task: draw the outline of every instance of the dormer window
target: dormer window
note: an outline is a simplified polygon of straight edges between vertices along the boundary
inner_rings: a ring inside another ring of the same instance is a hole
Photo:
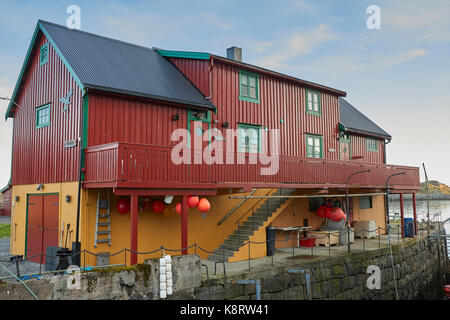
[[[321,101],[320,92],[315,91],[308,89],[306,89],[306,113],[320,116],[321,114]]]
[[[259,103],[259,75],[251,73],[247,71],[240,70],[239,73],[239,85],[240,83],[239,100],[257,103]]]
[[[48,52],[49,48],[48,43],[44,45],[43,45],[40,50],[40,64],[41,66],[47,63],[48,61]]]

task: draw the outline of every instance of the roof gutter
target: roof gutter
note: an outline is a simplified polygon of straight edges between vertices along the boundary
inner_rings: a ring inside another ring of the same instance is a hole
[[[181,107],[185,107],[189,106],[197,108],[216,112],[217,107],[207,100],[207,104],[202,104],[186,101],[176,99],[172,99],[155,95],[146,94],[137,92],[131,92],[118,89],[98,86],[87,84],[85,84],[85,88],[101,92],[105,92],[114,94],[138,97],[145,99],[160,101],[171,103]]]
[[[297,83],[299,83],[304,86],[313,89],[324,91],[340,96],[346,96],[347,94],[346,92],[329,87],[297,78],[283,74],[270,70],[241,62],[232,60],[214,55],[210,55],[215,59],[221,62],[234,65],[256,72],[261,73],[280,78]]]
[[[364,131],[365,130],[354,129],[346,127],[341,124],[340,123],[341,128],[342,128],[347,132],[360,134],[382,139],[391,140],[392,138],[391,136],[378,134],[370,132]]]

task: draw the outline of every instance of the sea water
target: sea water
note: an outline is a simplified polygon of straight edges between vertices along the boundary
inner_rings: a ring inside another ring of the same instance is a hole
[[[443,222],[450,217],[450,200],[429,200],[429,206],[430,220],[438,222],[439,216],[436,215],[436,213],[440,213],[440,218],[441,222]],[[423,221],[427,221],[427,215],[428,211],[427,206],[427,200],[417,200],[416,203],[417,220],[420,222]],[[413,218],[413,202],[410,200],[404,200],[404,214],[405,218]],[[389,210],[390,216],[400,213],[400,201],[389,201]],[[450,234],[450,222],[445,224],[446,234]]]

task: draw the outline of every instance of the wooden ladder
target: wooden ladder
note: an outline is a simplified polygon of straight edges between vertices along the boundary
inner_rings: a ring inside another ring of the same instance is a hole
[[[111,217],[110,205],[109,190],[108,193],[107,199],[101,198],[101,194],[99,190],[98,195],[97,203],[96,220],[95,234],[94,247],[96,247],[100,243],[108,243],[109,246],[111,246],[111,224],[110,215]],[[99,239],[99,236],[103,236],[107,235],[106,240],[105,238]],[[106,214],[104,211],[102,214],[102,210],[106,210]],[[104,227],[107,227],[105,231]]]

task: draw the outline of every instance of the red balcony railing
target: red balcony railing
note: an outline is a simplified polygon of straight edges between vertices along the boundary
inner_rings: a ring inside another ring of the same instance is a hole
[[[118,142],[87,148],[85,152],[86,159],[85,176],[85,186],[90,187],[103,185],[105,186],[139,188],[177,187],[181,188],[200,187],[220,187],[246,185],[256,186],[287,184],[299,185],[304,184],[321,186],[328,185],[344,185],[347,178],[351,173],[359,170],[370,169],[370,173],[355,175],[350,181],[352,186],[380,188],[384,186],[388,175],[399,172],[405,172],[405,175],[397,176],[391,179],[390,185],[397,188],[414,189],[419,188],[419,168],[402,166],[322,159],[316,159],[288,156],[279,156],[279,167],[274,175],[262,175],[260,169],[270,167],[259,162],[252,164],[247,154],[236,152],[227,155],[229,164],[194,164],[175,164],[171,159],[172,147],[123,143]],[[202,151],[197,149],[189,157],[193,161],[195,156],[201,157]],[[238,158],[245,163],[238,164]],[[225,152],[222,161],[226,162]]]

